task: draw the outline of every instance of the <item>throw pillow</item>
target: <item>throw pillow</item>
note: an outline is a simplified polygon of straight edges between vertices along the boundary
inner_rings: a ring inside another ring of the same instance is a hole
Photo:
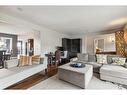
[[[122,65],[123,66],[125,64],[126,58],[115,57],[113,58],[112,59],[113,63],[111,64],[118,65]]]
[[[112,64],[113,62],[112,58],[113,58],[116,57],[114,58],[118,57],[122,57],[119,55],[107,55],[107,62],[108,64]]]
[[[34,55],[36,56],[32,56],[31,61],[32,64],[40,64],[41,60],[41,59],[40,55]]]
[[[97,59],[97,63],[106,64],[107,64],[107,55],[101,54],[97,54],[96,57]]]
[[[83,53],[85,54],[79,53],[77,55],[79,61],[83,61],[88,62],[88,54]]]
[[[19,66],[26,66],[31,65],[30,58],[30,56],[20,56],[20,59]]]

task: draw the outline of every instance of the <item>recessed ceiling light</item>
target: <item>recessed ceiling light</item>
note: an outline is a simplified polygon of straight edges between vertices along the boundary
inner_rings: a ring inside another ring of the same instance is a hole
[[[18,12],[19,11],[23,11],[23,9],[19,7],[17,7]]]

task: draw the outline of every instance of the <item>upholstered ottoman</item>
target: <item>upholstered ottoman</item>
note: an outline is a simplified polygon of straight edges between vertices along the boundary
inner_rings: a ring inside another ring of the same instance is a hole
[[[86,65],[85,67],[81,68],[75,68],[70,66],[70,63],[63,65],[58,68],[58,78],[65,81],[73,84],[82,88],[87,88],[88,85],[92,77],[93,73],[93,66],[91,65]]]
[[[109,65],[103,65],[100,69],[100,78],[103,80],[105,80],[113,82],[122,84],[127,85],[127,68],[121,66]]]

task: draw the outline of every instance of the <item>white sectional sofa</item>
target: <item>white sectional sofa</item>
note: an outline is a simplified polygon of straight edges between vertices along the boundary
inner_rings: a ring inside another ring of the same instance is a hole
[[[96,58],[95,55],[85,54],[78,54],[77,57],[79,58],[75,58],[71,59],[71,61],[75,61],[85,63],[83,64],[88,64],[93,66],[93,69],[94,73],[99,73],[100,75],[100,79],[108,81],[117,83],[127,85],[127,63],[125,63],[125,66],[121,66],[115,65],[112,64],[112,58],[115,57],[122,57],[118,55],[107,55],[107,63],[109,64],[99,64],[96,62]]]
[[[12,67],[7,69],[3,68],[5,69],[0,69],[0,89],[4,89],[12,85],[25,79],[31,76],[44,70],[47,69],[47,59],[45,58],[43,62],[43,63],[34,65],[19,67],[15,66],[17,67]],[[16,62],[18,61],[18,58],[17,61],[15,60],[17,59],[13,59],[15,63]],[[11,62],[13,62],[12,59]]]

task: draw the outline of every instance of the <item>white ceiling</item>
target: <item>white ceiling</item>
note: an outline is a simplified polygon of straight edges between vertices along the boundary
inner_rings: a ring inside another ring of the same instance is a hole
[[[112,27],[116,27],[123,24],[127,23],[127,7],[125,6],[120,7],[120,6],[81,6],[0,6],[0,12],[3,12],[16,17],[23,19],[38,25],[43,26],[56,31],[69,34],[81,34],[89,32],[93,32],[102,31],[106,29],[108,29]]]
[[[22,27],[18,27],[18,26],[7,23],[3,22],[0,22],[0,33],[4,33],[11,34],[19,35],[20,37],[20,35],[24,36],[28,36],[29,34],[30,37],[34,37],[39,35],[39,31],[37,31],[35,30]]]

